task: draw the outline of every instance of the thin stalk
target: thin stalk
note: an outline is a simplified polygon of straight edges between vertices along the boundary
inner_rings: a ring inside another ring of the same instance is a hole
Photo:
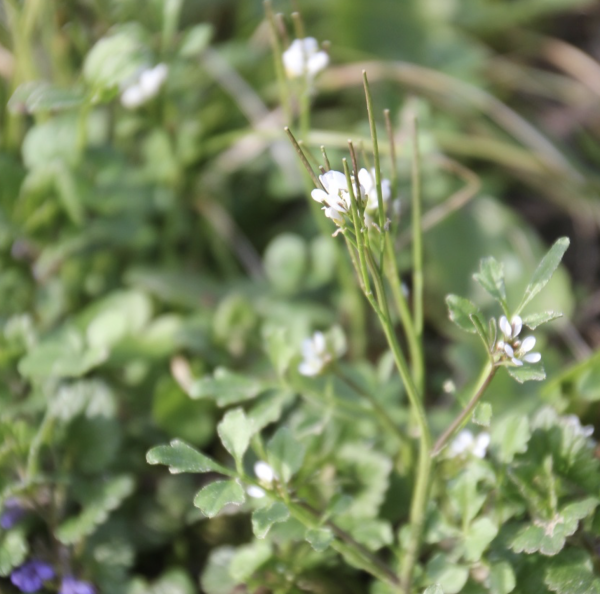
[[[273,52],[274,63],[281,103],[284,111],[286,122],[291,126],[293,117],[292,112],[288,81],[286,76],[282,58],[283,52],[281,45],[274,13],[273,13],[271,0],[265,0],[264,3],[265,12],[270,26],[271,34],[271,41]]]
[[[392,197],[396,196],[398,191],[398,172],[397,163],[395,142],[390,114],[390,109],[384,109],[384,116],[389,146],[391,173],[391,193]]]
[[[407,442],[407,437],[400,428],[390,418],[386,410],[378,400],[369,392],[360,387],[356,382],[344,374],[337,365],[334,369],[334,373],[354,391],[369,402],[375,415],[383,427],[402,445]]]
[[[284,130],[290,139],[294,147],[311,179],[316,187],[324,190],[323,186],[318,178],[315,174],[302,149],[290,129],[286,126]]]
[[[411,585],[413,572],[419,553],[426,513],[426,509],[432,463],[430,454],[431,446],[431,437],[425,413],[423,401],[412,379],[408,365],[399,345],[391,322],[384,285],[372,257],[368,253],[370,266],[376,288],[380,309],[378,313],[381,324],[394,357],[397,368],[404,385],[420,431],[420,439],[416,481],[411,504],[410,519],[411,532],[400,571],[400,581],[402,589],[405,593],[409,594]]]
[[[448,442],[464,425],[468,420],[470,415],[490,384],[496,372],[497,368],[491,361],[488,361],[483,369],[477,384],[475,392],[472,398],[464,409],[455,419],[442,435],[437,440],[431,452],[431,457],[436,457],[442,450]]]
[[[419,131],[417,117],[414,121],[412,144],[413,151],[412,158],[412,213],[413,247],[412,251],[413,257],[413,316],[416,334],[419,341],[422,342],[423,326],[423,260],[421,210],[421,167],[418,135]],[[422,350],[422,343],[420,347]]]
[[[386,239],[386,265],[383,270],[389,282],[396,307],[407,341],[410,358],[411,368],[413,379],[419,393],[423,393],[424,387],[424,366],[423,353],[420,342],[417,336],[406,298],[403,292],[402,285],[398,273],[393,244],[391,237],[387,234]]]

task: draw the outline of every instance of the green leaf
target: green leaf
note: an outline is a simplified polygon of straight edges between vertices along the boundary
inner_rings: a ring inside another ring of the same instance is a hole
[[[24,533],[19,530],[11,530],[0,535],[0,576],[5,577],[9,575],[14,567],[21,565],[26,559],[29,549],[27,539]]]
[[[257,538],[261,539],[265,538],[271,528],[275,523],[284,521],[288,519],[290,514],[286,504],[279,502],[274,502],[269,506],[255,510],[252,515],[252,528],[254,533]]]
[[[260,541],[255,541],[249,544],[238,547],[232,560],[229,569],[229,573],[234,580],[239,583],[244,583],[265,563],[269,560],[273,553],[270,541]]]
[[[497,456],[500,461],[504,463],[510,463],[516,454],[525,452],[531,436],[528,417],[517,414],[510,414],[495,422],[491,434],[491,443],[497,451]]]
[[[520,530],[509,545],[516,553],[525,552],[530,554],[538,551],[544,555],[552,556],[558,554],[564,547],[566,538],[574,534],[578,527],[579,521],[592,513],[599,503],[596,498],[587,498],[587,499],[567,505],[553,518],[546,521],[538,520],[535,525],[529,525]]]
[[[469,572],[468,567],[462,566],[452,561],[443,554],[435,554],[426,566],[426,574],[429,580],[437,584],[443,584],[443,590],[445,594],[457,594],[461,592],[468,578]]]
[[[375,518],[366,518],[353,518],[353,524],[348,525],[348,530],[356,541],[371,551],[376,551],[385,546],[391,545],[393,541],[393,532],[389,522]]]
[[[481,317],[480,311],[470,300],[451,294],[446,297],[446,302],[449,312],[449,318],[461,329],[474,334],[477,331],[470,316]]]
[[[66,213],[74,224],[82,226],[84,219],[84,208],[81,201],[80,192],[72,170],[61,160],[57,160],[52,165],[52,169],[54,173],[54,182],[57,193],[61,203]]]
[[[570,549],[564,551],[550,562],[545,572],[544,581],[550,590],[559,594],[600,594],[600,581],[594,574],[592,561],[583,549]]]
[[[511,565],[505,561],[500,561],[500,562],[492,564],[490,572],[490,590],[491,594],[508,594],[513,591],[516,585],[516,579],[514,571]]]
[[[479,402],[476,407],[473,413],[472,417],[472,421],[476,424],[486,427],[490,426],[492,415],[492,404],[485,402]]]
[[[481,314],[471,314],[469,317],[487,352],[490,348],[491,342],[488,333],[488,329],[483,318]]]
[[[207,594],[231,594],[235,589],[236,584],[230,574],[229,569],[232,560],[236,552],[236,548],[229,546],[221,546],[211,551],[200,579],[201,590]]]
[[[198,492],[194,499],[194,505],[200,509],[204,515],[210,518],[215,517],[222,508],[228,504],[234,504],[239,505],[245,503],[245,495],[243,487],[234,480],[220,480],[209,484]]]
[[[68,545],[79,543],[83,539],[94,532],[97,527],[106,521],[111,511],[119,507],[123,500],[134,491],[134,482],[132,477],[125,476],[116,477],[102,484],[95,488],[92,496],[83,503],[83,511],[77,516],[68,519],[56,529],[56,536],[61,543]]]
[[[520,313],[525,306],[541,291],[548,282],[562,260],[563,256],[570,244],[570,240],[566,237],[562,237],[556,241],[541,261],[534,273],[529,284],[526,288],[523,298],[515,314]]]
[[[242,408],[237,408],[227,412],[217,428],[218,433],[224,446],[227,450],[234,458],[238,464],[241,464],[244,455],[249,445],[251,438],[255,431],[252,421],[246,417]]]
[[[532,330],[535,330],[539,326],[543,324],[554,320],[562,317],[564,315],[561,312],[547,311],[541,312],[530,314],[521,318],[524,325],[528,327]]]
[[[301,468],[305,454],[305,447],[295,438],[290,430],[285,427],[280,427],[267,445],[267,452],[268,460],[277,475],[282,482],[287,483],[296,472]]]
[[[267,278],[278,291],[285,294],[290,294],[299,290],[304,281],[308,265],[308,249],[303,237],[290,233],[283,233],[274,238],[267,247],[264,254],[264,267]]]
[[[503,310],[507,311],[506,298],[506,291],[504,281],[504,274],[502,265],[492,257],[487,257],[480,260],[480,269],[479,273],[475,273],[473,277],[491,296],[501,304]]]
[[[523,383],[527,381],[540,381],[545,380],[546,376],[542,361],[535,363],[524,363],[524,365],[518,367],[510,365],[506,366],[508,373],[516,380],[520,383]]]
[[[427,587],[423,594],[444,594],[444,590],[442,588],[439,584],[434,584],[428,587]]]
[[[80,334],[74,330],[69,329],[36,345],[28,354],[19,361],[18,370],[25,378],[37,378],[52,377],[57,378],[80,377],[106,360],[109,352],[103,348],[86,348]]]
[[[178,53],[183,57],[188,58],[197,58],[209,44],[211,40],[213,32],[213,27],[209,24],[205,23],[193,26],[186,30]]]
[[[258,398],[256,402],[248,411],[248,417],[253,424],[255,431],[258,432],[270,424],[279,420],[285,405],[290,403],[294,398],[294,393],[286,390],[275,390],[267,393]]]
[[[215,370],[213,377],[205,377],[198,380],[191,385],[189,392],[190,397],[195,399],[206,398],[214,398],[218,406],[225,407],[247,400],[253,399],[265,389],[263,383],[256,379],[232,372],[224,368],[220,367]]]
[[[489,545],[494,539],[498,532],[498,527],[491,519],[484,517],[477,520],[470,525],[465,535],[464,546],[465,552],[464,556],[466,561],[475,562],[480,560],[483,554]]]
[[[117,88],[123,83],[134,78],[140,70],[151,64],[149,51],[145,42],[143,29],[138,24],[129,24],[114,28],[112,34],[99,40],[92,48],[86,57],[83,68],[84,77],[90,84],[101,90]]]
[[[204,473],[213,471],[225,474],[230,474],[229,470],[223,467],[182,441],[176,439],[170,442],[170,445],[165,445],[157,446],[148,451],[146,458],[147,462],[152,465],[161,464],[169,466],[169,470],[172,474],[187,473]]]
[[[317,528],[315,529],[309,529],[306,531],[305,538],[316,552],[322,552],[328,548],[334,537],[332,531],[328,528]]]

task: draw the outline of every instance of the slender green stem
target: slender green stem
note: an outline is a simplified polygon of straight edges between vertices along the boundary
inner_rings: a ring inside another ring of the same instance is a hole
[[[399,317],[405,333],[408,345],[412,373],[415,384],[419,393],[423,393],[424,387],[424,366],[423,353],[420,342],[415,331],[414,325],[399,275],[391,236],[386,235],[386,257],[384,271],[390,285]]]
[[[479,379],[476,385],[475,393],[465,408],[455,419],[442,435],[437,440],[431,452],[431,457],[436,457],[442,450],[448,442],[464,425],[468,420],[470,415],[490,384],[496,372],[497,368],[491,361],[488,361],[483,369]]]
[[[408,438],[399,427],[390,418],[387,411],[377,399],[368,391],[362,388],[348,376],[342,372],[340,368],[336,366],[333,370],[339,378],[347,384],[350,388],[369,402],[375,415],[383,427],[401,444],[405,444]]]
[[[407,594],[410,592],[414,567],[418,558],[425,520],[432,462],[430,454],[431,446],[431,437],[425,413],[423,401],[412,379],[408,365],[397,340],[389,315],[389,309],[382,279],[378,272],[370,254],[369,262],[372,272],[380,307],[379,317],[413,410],[416,418],[420,433],[419,437],[420,441],[416,480],[411,504],[410,517],[410,536],[404,555],[400,572],[400,582],[402,590]]]
[[[412,162],[412,213],[413,247],[412,251],[413,257],[413,313],[415,329],[419,341],[422,342],[423,326],[423,260],[421,214],[421,165],[420,161],[418,120],[415,117],[414,122],[412,143],[413,147]]]

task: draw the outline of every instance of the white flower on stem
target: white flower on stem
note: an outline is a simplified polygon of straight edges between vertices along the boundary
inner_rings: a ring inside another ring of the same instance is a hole
[[[486,432],[481,432],[475,437],[471,431],[465,429],[460,432],[451,443],[449,453],[451,457],[456,457],[464,454],[469,453],[479,458],[484,458],[487,452],[487,449],[490,443],[490,435]]]
[[[272,467],[267,463],[263,461],[257,461],[254,466],[254,472],[256,476],[260,481],[268,484],[272,483],[276,476],[274,471]]]
[[[246,489],[247,494],[252,498],[260,499],[261,498],[265,497],[266,493],[263,489],[259,487],[254,485],[249,485]]]
[[[358,178],[360,185],[364,190],[365,200],[365,222],[367,226],[375,225],[377,220],[379,207],[377,190],[375,169],[373,167],[369,172],[366,168],[361,168],[358,174]],[[381,181],[381,186],[384,212],[387,212],[391,196],[391,182],[387,179],[383,178]],[[400,200],[394,200],[392,204],[393,214],[397,217],[399,214]]]
[[[338,171],[331,170],[319,176],[320,181],[324,189],[313,189],[310,196],[316,201],[324,205],[322,209],[327,217],[334,221],[334,223],[340,227],[344,225],[345,217],[349,212],[351,208],[351,200],[348,188],[345,174]]]
[[[316,39],[311,37],[301,39],[295,39],[287,50],[283,53],[282,57],[285,70],[288,77],[292,79],[301,77],[305,75],[312,78],[327,66],[329,62],[329,57],[327,53],[319,49]]]
[[[167,65],[160,63],[154,67],[146,69],[140,72],[136,80],[126,86],[121,95],[121,102],[123,106],[129,109],[136,109],[158,94],[168,75],[168,69]]]
[[[325,336],[322,332],[315,332],[312,337],[304,340],[301,348],[303,360],[298,366],[298,370],[300,374],[311,377],[318,376],[332,359],[332,354],[329,352]]]
[[[511,361],[515,366],[521,366],[525,363],[538,363],[541,359],[541,354],[537,352],[531,352],[536,343],[535,337],[529,336],[520,341],[518,337],[523,327],[522,320],[519,315],[514,315],[509,323],[505,315],[499,319],[498,325],[503,335],[503,339],[496,342],[496,350]]]

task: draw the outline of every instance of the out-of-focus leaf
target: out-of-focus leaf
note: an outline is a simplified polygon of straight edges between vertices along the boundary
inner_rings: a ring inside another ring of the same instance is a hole
[[[185,472],[194,473],[219,472],[224,474],[228,474],[227,470],[206,456],[180,440],[174,440],[168,445],[157,446],[148,451],[146,458],[147,462],[152,465],[161,464],[169,466],[169,470],[172,474],[187,473]]]
[[[507,312],[506,295],[506,291],[504,281],[504,274],[502,265],[492,257],[487,257],[480,260],[480,269],[479,273],[475,273],[473,277],[489,294],[501,304],[503,310]]]
[[[275,502],[268,506],[255,510],[252,515],[252,526],[255,536],[260,539],[264,539],[274,523],[282,522],[288,519],[290,514],[286,504],[279,502]]]
[[[491,594],[508,594],[513,591],[516,585],[516,580],[515,573],[511,565],[505,561],[502,561],[492,564],[490,572],[490,590]]]
[[[179,53],[182,57],[189,58],[197,58],[209,44],[213,34],[212,25],[204,23],[188,28],[183,38],[180,46]]]
[[[429,580],[437,584],[443,584],[443,590],[445,594],[458,594],[464,586],[468,578],[469,572],[468,567],[462,566],[450,560],[443,554],[436,554],[428,563],[426,567],[426,574]]]
[[[528,418],[525,416],[514,414],[504,417],[495,422],[492,428],[491,435],[491,445],[496,449],[499,460],[504,463],[510,463],[516,454],[525,452],[531,435]]]
[[[484,402],[479,402],[473,412],[472,421],[480,426],[489,427],[492,417],[492,404]]]
[[[261,540],[237,548],[229,569],[231,577],[239,583],[242,583],[249,579],[271,556],[273,552],[271,543],[267,541]]]
[[[22,564],[27,556],[29,548],[26,536],[21,530],[9,530],[0,536],[0,576],[4,577],[8,576],[13,568]]]
[[[265,389],[264,383],[257,379],[230,371],[227,369],[220,367],[214,371],[212,378],[208,376],[200,379],[193,383],[189,391],[190,398],[213,398],[219,407],[224,407],[229,406],[243,401],[253,399]]]
[[[234,458],[238,464],[241,464],[244,455],[248,447],[251,438],[255,431],[253,424],[246,416],[242,408],[237,408],[227,412],[217,428],[218,433],[224,446],[227,450]]]
[[[289,429],[285,427],[280,427],[267,445],[267,453],[269,462],[279,479],[285,483],[289,482],[293,475],[301,468],[305,453],[305,448],[303,444],[297,440]]]
[[[302,237],[289,233],[285,233],[276,237],[266,248],[264,258],[265,273],[275,288],[285,294],[293,293],[299,289],[306,273],[308,258],[307,247]]]
[[[532,330],[534,330],[539,326],[543,324],[554,320],[560,318],[563,314],[559,312],[549,311],[544,311],[546,312],[533,313],[522,317],[522,323]]]
[[[83,511],[77,516],[68,519],[56,529],[56,537],[64,544],[68,545],[77,543],[90,534],[101,524],[106,521],[110,513],[120,505],[122,501],[132,493],[134,488],[134,480],[129,476],[120,476],[110,480],[96,488],[93,497],[84,503]]]
[[[509,374],[520,383],[523,383],[529,381],[542,381],[547,377],[542,363],[541,361],[537,363],[526,363],[519,367],[510,365],[506,367]]]
[[[314,529],[309,529],[306,531],[305,538],[316,552],[323,552],[328,548],[334,537],[332,531],[328,528],[316,528]]]
[[[32,114],[40,112],[55,111],[70,109],[78,106],[82,104],[85,98],[83,92],[78,89],[61,88],[53,86],[46,82],[39,81],[25,83],[19,86],[12,95],[8,103],[8,109],[14,113],[28,113]]]
[[[465,553],[464,557],[467,561],[476,562],[480,560],[483,554],[489,545],[496,536],[498,532],[498,527],[491,519],[484,517],[477,520],[470,525],[465,535],[464,545]]]
[[[234,480],[219,480],[211,483],[198,492],[194,499],[194,505],[200,509],[205,516],[212,519],[225,505],[232,504],[239,505],[245,502],[245,495],[243,487]]]

